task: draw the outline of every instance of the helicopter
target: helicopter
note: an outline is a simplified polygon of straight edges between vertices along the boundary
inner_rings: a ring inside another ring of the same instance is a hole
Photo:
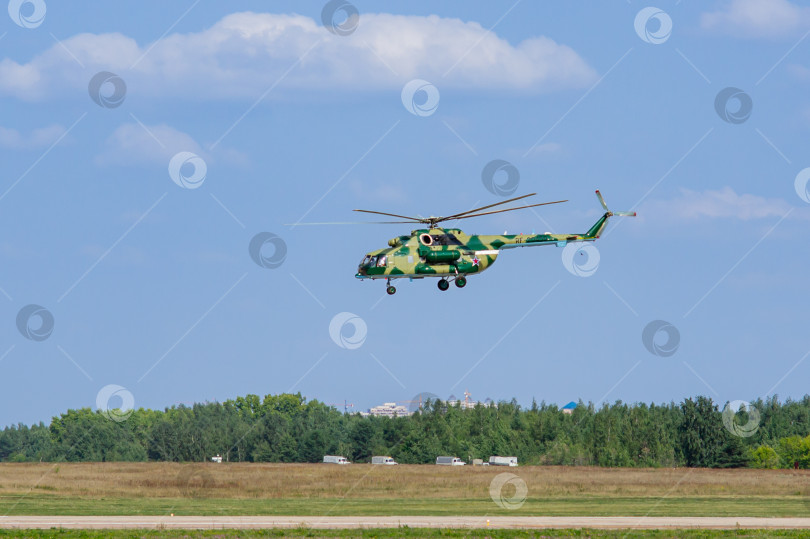
[[[358,266],[357,279],[386,279],[386,293],[391,296],[397,292],[392,280],[406,278],[411,280],[429,277],[439,278],[438,289],[444,291],[449,289],[451,280],[458,288],[465,288],[469,276],[479,274],[493,265],[502,250],[514,248],[547,245],[562,247],[569,243],[594,241],[598,238],[611,216],[636,216],[636,212],[626,211],[611,212],[598,189],[596,194],[605,212],[587,232],[579,234],[479,235],[469,235],[456,228],[445,228],[437,226],[444,221],[470,218],[566,202],[562,200],[483,212],[491,208],[537,195],[532,193],[445,217],[411,217],[376,211],[356,209],[352,211],[396,217],[405,220],[384,222],[379,224],[424,224],[428,227],[414,230],[408,235],[397,236],[388,241],[388,247],[368,252]]]

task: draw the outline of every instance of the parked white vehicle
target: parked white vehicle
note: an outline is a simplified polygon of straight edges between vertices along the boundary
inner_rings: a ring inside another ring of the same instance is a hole
[[[495,466],[518,466],[518,461],[517,457],[491,456],[489,460],[489,464]]]
[[[448,456],[441,456],[436,458],[436,465],[458,466],[462,466],[466,464],[465,462],[460,459],[456,457]]]
[[[390,465],[396,465],[398,464],[392,457],[388,456],[372,456],[371,464]]]
[[[341,464],[341,465],[346,464],[351,464],[345,457],[341,456],[325,455],[323,461],[324,463]]]

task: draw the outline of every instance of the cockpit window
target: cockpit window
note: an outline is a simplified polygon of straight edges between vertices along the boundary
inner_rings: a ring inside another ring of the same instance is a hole
[[[378,257],[376,265],[378,267],[385,267],[387,258],[385,255],[382,255]]]
[[[368,255],[366,255],[362,261],[361,260],[360,266],[364,266],[368,265],[369,262],[371,257]]]

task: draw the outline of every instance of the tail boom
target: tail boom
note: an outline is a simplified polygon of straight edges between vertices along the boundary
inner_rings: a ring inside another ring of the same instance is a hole
[[[619,211],[613,212],[608,209],[600,192],[597,189],[596,194],[605,212],[587,232],[574,234],[554,234],[550,233],[522,235],[508,235],[488,236],[480,235],[471,237],[474,241],[477,249],[492,249],[497,250],[544,245],[556,245],[563,248],[567,243],[587,241],[594,241],[599,238],[611,216],[636,216],[636,212],[626,211]]]

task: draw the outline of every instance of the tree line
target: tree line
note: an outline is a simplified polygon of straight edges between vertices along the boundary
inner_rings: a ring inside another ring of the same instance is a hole
[[[440,401],[427,401],[418,413],[403,417],[380,417],[345,414],[316,400],[307,401],[300,393],[264,396],[250,395],[218,403],[173,406],[164,410],[94,411],[88,408],[66,411],[46,424],[8,426],[0,432],[0,462],[51,461],[206,461],[216,454],[231,462],[320,462],[325,454],[343,455],[355,462],[368,462],[372,455],[391,455],[400,463],[433,463],[438,455],[488,459],[490,455],[517,456],[522,465],[586,465],[631,467],[760,467],[765,468],[810,467],[810,396],[780,403],[776,396],[727,413],[709,398],[702,396],[662,405],[638,403],[629,405],[620,401],[599,406],[582,402],[568,415],[555,405],[535,402],[523,408],[515,400],[466,409]]]

